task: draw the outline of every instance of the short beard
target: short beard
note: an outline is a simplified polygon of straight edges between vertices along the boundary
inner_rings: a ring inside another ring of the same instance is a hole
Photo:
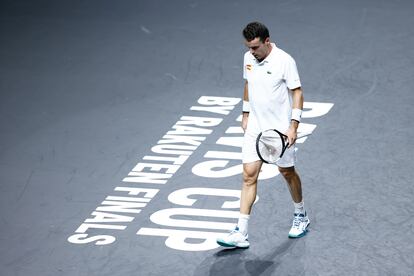
[[[256,58],[256,59],[259,63],[263,61],[264,59],[265,58],[259,59]]]

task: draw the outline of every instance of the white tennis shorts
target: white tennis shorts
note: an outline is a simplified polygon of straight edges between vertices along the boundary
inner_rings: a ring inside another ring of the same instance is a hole
[[[254,162],[260,160],[256,150],[256,140],[258,135],[251,132],[245,132],[243,141],[242,152],[242,163],[249,163]],[[296,153],[295,146],[286,149],[281,159],[277,161],[276,165],[280,167],[285,168],[295,166],[296,160]]]

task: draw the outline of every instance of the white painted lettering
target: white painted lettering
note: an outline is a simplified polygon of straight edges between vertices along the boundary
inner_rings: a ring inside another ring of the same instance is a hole
[[[75,232],[78,233],[84,233],[89,229],[106,229],[119,230],[123,230],[127,227],[126,226],[120,225],[114,225],[100,224],[85,223],[81,224]]]
[[[226,201],[223,203],[221,208],[226,209],[233,209],[233,208],[237,209],[240,207],[240,203],[241,191],[239,190],[222,189],[210,188],[184,188],[186,189],[181,189],[173,192],[168,196],[168,200],[173,203],[179,205],[187,206],[191,206],[198,200],[194,199],[190,199],[189,196],[196,195],[212,196],[225,197],[234,197],[238,199],[235,201]]]
[[[302,114],[302,118],[313,118],[323,116],[327,114],[333,106],[335,104],[331,103],[330,103],[310,102],[304,102],[303,110]]]
[[[134,217],[119,215],[110,213],[102,212],[94,212],[90,215],[95,217],[93,218],[89,218],[85,220],[85,222],[90,223],[102,223],[131,222],[134,218]]]
[[[229,164],[229,160],[213,160],[209,161],[205,161],[197,164],[192,168],[192,172],[196,175],[203,177],[212,178],[220,178],[229,177],[241,174],[243,170],[243,164],[238,164],[227,168],[225,167]],[[259,179],[268,179],[277,176],[279,172],[276,165],[268,164],[263,164],[261,171],[259,175]],[[220,170],[216,168],[225,168]]]
[[[204,127],[211,127],[219,125],[222,121],[224,119],[218,118],[198,117],[188,116],[184,116],[179,119],[181,120],[177,122],[176,125],[194,125]]]
[[[212,160],[210,161],[206,161],[196,164],[192,169],[193,174],[203,177],[212,178],[221,178],[228,177],[240,174],[242,172],[243,166],[242,164],[238,164],[227,168],[225,167],[229,164],[229,160]],[[218,170],[216,169],[219,168],[223,168],[225,169]]]
[[[242,153],[240,152],[219,151],[209,151],[203,156],[206,158],[215,158],[220,159],[237,160],[242,160]]]
[[[127,177],[122,180],[123,182],[144,183],[165,184],[167,181],[167,179],[171,178],[172,174],[152,173],[135,172],[131,171],[128,175],[132,177]]]
[[[233,108],[234,110],[234,106],[219,106],[213,107],[197,106],[193,106],[189,109],[197,111],[203,111],[215,113],[220,114],[228,115]]]
[[[145,198],[152,198],[158,193],[159,189],[140,188],[130,187],[117,187],[116,186],[115,191],[123,191],[128,192],[129,195],[133,195],[136,196],[140,194],[141,193],[143,193]]]
[[[136,208],[141,208],[145,207],[148,203],[127,202],[119,201],[104,201],[100,204],[105,205],[110,205],[108,206],[101,206],[96,208],[97,211],[111,212],[132,213],[140,213],[141,211],[142,210]]]
[[[167,132],[168,135],[207,135],[211,133],[212,131],[213,130],[203,128],[186,126],[179,125],[175,125],[171,128],[176,129]]]
[[[130,197],[111,196],[108,196],[107,195],[106,200],[121,201],[139,202],[148,202],[152,199],[148,198]]]
[[[244,137],[222,137],[217,140],[216,144],[229,146],[240,147],[241,149],[243,142]]]
[[[239,211],[233,211],[211,210],[207,209],[185,208],[171,208],[158,211],[154,213],[150,216],[151,221],[155,223],[160,225],[171,226],[212,229],[225,230],[231,229],[235,227],[234,223],[217,222],[205,221],[189,220],[185,219],[173,219],[172,216],[196,216],[229,218],[239,218]]]
[[[241,100],[240,98],[224,97],[207,96],[203,96],[199,98],[198,103],[202,105],[210,105],[229,106],[233,106],[238,104]]]
[[[105,245],[113,243],[116,240],[115,237],[107,235],[99,235],[88,237],[88,234],[75,234],[70,236],[67,240],[71,243],[78,244],[84,244],[96,241],[95,245]]]
[[[164,135],[163,138],[165,140],[162,140],[158,141],[158,144],[169,144],[180,143],[187,144],[195,146],[198,146],[202,143],[199,141],[203,141],[207,138],[199,136],[190,136],[168,135]]]
[[[178,157],[174,157],[156,156],[144,156],[143,159],[146,160],[160,161],[164,161],[173,162],[173,164],[178,165],[182,165],[189,157],[189,155],[179,155]]]
[[[173,249],[187,251],[202,251],[214,249],[219,247],[216,241],[217,238],[223,235],[223,233],[211,232],[192,231],[184,230],[167,229],[147,228],[141,228],[137,233],[137,235],[156,236],[161,236],[168,237],[165,242],[166,246]],[[197,243],[187,243],[186,240],[189,239],[194,239],[201,241]]]
[[[145,168],[150,168],[150,171],[161,171],[162,169],[166,169],[165,173],[169,174],[173,174],[178,170],[180,166],[178,165],[163,164],[151,163],[139,163],[131,170],[134,172],[140,172],[144,171]]]
[[[185,155],[191,155],[193,151],[194,150],[198,147],[195,146],[179,145],[157,145],[151,148],[151,150],[152,152],[162,154]],[[182,150],[177,150],[177,149],[181,149]]]

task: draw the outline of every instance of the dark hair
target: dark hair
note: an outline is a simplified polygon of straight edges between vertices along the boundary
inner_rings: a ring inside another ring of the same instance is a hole
[[[243,30],[243,34],[244,38],[248,41],[251,41],[258,37],[259,37],[262,42],[264,42],[266,38],[267,38],[271,35],[269,35],[269,31],[265,25],[259,22],[250,22]]]

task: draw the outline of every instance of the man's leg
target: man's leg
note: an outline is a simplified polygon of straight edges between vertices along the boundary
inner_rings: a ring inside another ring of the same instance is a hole
[[[257,190],[257,181],[260,170],[262,165],[262,161],[255,161],[255,162],[243,164],[243,183],[242,187],[241,196],[240,213],[243,214],[250,215],[253,204],[256,198]]]
[[[302,192],[301,181],[299,176],[295,169],[295,167],[291,167],[285,168],[279,167],[279,171],[287,182],[292,199],[295,203],[298,203],[302,202]]]
[[[237,226],[230,234],[225,237],[217,239],[217,243],[222,246],[229,247],[236,247],[245,248],[249,247],[248,237],[247,233],[248,229],[248,222],[252,207],[254,202],[256,198],[257,190],[257,181],[260,170],[262,165],[262,161],[257,161],[250,163],[243,163],[243,181],[241,194],[240,207],[240,214]]]
[[[305,210],[303,201],[302,192],[301,181],[299,176],[294,167],[290,167],[286,168],[279,167],[279,171],[285,179],[288,185],[291,196],[294,203],[295,208],[294,217],[291,230],[290,229],[289,236],[291,238],[296,238],[304,236],[310,223]]]

